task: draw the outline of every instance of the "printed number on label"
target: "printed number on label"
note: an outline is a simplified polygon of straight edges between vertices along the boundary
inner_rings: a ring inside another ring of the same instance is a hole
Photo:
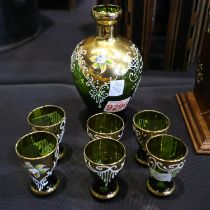
[[[104,109],[105,112],[117,112],[121,111],[126,108],[127,105],[129,101],[130,97],[124,100],[118,101],[111,101],[107,102],[107,103]]]

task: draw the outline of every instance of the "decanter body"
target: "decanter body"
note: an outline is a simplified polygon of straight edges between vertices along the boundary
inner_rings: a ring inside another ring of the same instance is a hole
[[[110,112],[120,112],[125,109],[129,101],[135,92],[140,83],[143,64],[141,55],[137,47],[129,40],[120,36],[116,36],[115,30],[115,26],[121,15],[122,11],[120,7],[115,5],[98,5],[92,8],[92,14],[96,21],[97,25],[97,35],[86,38],[77,45],[71,57],[71,69],[74,82],[80,94],[88,109],[92,113],[103,112],[101,111]]]

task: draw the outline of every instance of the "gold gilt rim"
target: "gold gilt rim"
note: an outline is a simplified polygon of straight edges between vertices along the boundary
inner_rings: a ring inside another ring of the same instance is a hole
[[[163,113],[159,111],[155,110],[144,110],[140,111],[136,113],[135,114],[133,117],[133,123],[137,129],[138,128],[140,130],[141,130],[147,133],[160,133],[168,130],[170,126],[170,119]],[[159,114],[165,117],[168,122],[168,124],[166,128],[159,130],[157,130],[153,131],[144,129],[138,126],[135,121],[135,118],[138,114],[143,113],[145,112],[151,112]]]
[[[59,147],[62,146],[63,150],[61,153],[59,149],[58,161],[59,160],[63,159],[66,153],[66,151],[65,147],[64,147],[60,144],[59,143]]]
[[[143,166],[148,167],[148,162],[139,158],[136,152],[135,156],[135,160],[136,158],[137,163]]]
[[[102,195],[98,193],[96,193],[93,189],[91,185],[91,189],[90,189],[93,196],[99,199],[105,200],[110,199],[114,197],[118,194],[119,190],[119,185],[118,182],[115,190],[115,191],[111,193],[106,195]]]
[[[64,120],[66,115],[64,109],[59,106],[53,105],[42,105],[44,106],[40,106],[34,109],[28,114],[27,119],[28,123],[32,126],[36,128],[50,128],[58,125]],[[61,120],[59,122],[52,125],[40,126],[36,125],[32,123],[31,122],[29,119],[32,113],[39,109],[47,108],[49,107],[53,107],[58,109],[62,111],[63,112],[63,116]]]
[[[158,134],[160,135],[156,135],[152,137],[149,139],[148,140],[146,143],[146,149],[149,155],[156,158],[157,160],[166,162],[166,161],[171,163],[175,163],[175,162],[184,160],[186,157],[188,153],[188,149],[185,143],[180,139],[172,135],[166,134]],[[148,145],[149,141],[158,137],[161,137],[159,136],[164,136],[171,137],[182,143],[184,146],[186,151],[184,156],[183,157],[172,160],[166,160],[158,157],[152,154],[148,149]]]
[[[121,14],[122,14],[122,10],[120,6],[112,4],[98,4],[100,5],[96,5],[92,7],[92,15],[98,19],[98,18],[107,17],[105,18],[109,17],[113,19],[112,20],[114,19],[118,19]],[[97,11],[98,8],[102,8],[100,7],[110,7],[118,9],[114,12],[105,12]]]
[[[155,190],[150,186],[149,181],[148,179],[147,184],[147,188],[150,192],[156,196],[163,197],[169,196],[170,195],[174,192],[176,187],[175,188],[175,183],[173,186],[170,190],[167,190],[163,192],[159,192]]]
[[[58,147],[58,143],[57,138],[54,134],[47,131],[33,131],[35,132],[31,132],[21,137],[17,142],[15,146],[15,149],[16,153],[20,158],[28,160],[38,160],[43,159],[55,152],[56,148]],[[32,135],[36,133],[47,133],[53,136],[56,140],[56,144],[54,149],[49,153],[41,157],[32,158],[28,157],[26,157],[22,155],[18,152],[17,147],[20,142],[21,141],[26,137]]]
[[[126,151],[125,147],[120,141],[110,138],[98,138],[100,139],[95,139],[87,143],[85,147],[84,148],[83,155],[84,153],[84,158],[90,162],[96,165],[101,166],[107,165],[110,166],[114,165],[122,161],[126,158]],[[116,142],[116,143],[121,145],[123,147],[124,153],[122,157],[122,158],[115,162],[108,164],[104,164],[95,162],[91,160],[87,157],[86,152],[85,152],[88,145],[94,143],[96,141],[102,141],[100,140],[104,141],[102,140],[106,141],[110,141],[108,140],[112,141]]]
[[[87,122],[86,123],[87,128],[91,131],[97,134],[103,134],[101,135],[112,134],[110,135],[115,134],[119,132],[124,130],[125,123],[124,123],[123,119],[119,116],[115,114],[107,112],[102,112],[95,114],[88,118]],[[98,115],[102,115],[105,114],[111,115],[115,117],[116,117],[121,120],[122,124],[122,126],[119,130],[112,132],[107,133],[99,132],[95,131],[89,127],[89,120],[90,120]]]

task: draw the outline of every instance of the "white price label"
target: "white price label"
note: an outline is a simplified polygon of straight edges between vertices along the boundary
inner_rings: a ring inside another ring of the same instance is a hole
[[[123,94],[124,86],[125,81],[123,80],[114,80],[116,81],[111,81],[110,83],[109,96],[119,96]]]
[[[172,175],[169,173],[160,173],[154,170],[155,169],[150,169],[151,176],[160,181],[166,181],[170,182],[172,178]]]
[[[117,112],[121,111],[126,108],[127,105],[130,99],[130,96],[129,98],[119,101],[108,101],[104,109],[105,112]]]

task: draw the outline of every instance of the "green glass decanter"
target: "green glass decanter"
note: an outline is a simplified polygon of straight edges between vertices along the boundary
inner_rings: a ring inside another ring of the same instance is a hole
[[[141,55],[138,49],[130,40],[116,35],[115,25],[118,21],[122,13],[122,9],[116,5],[106,4],[108,5],[97,5],[92,8],[92,14],[96,21],[97,29],[97,35],[88,37],[79,43],[74,50],[71,57],[71,70],[73,77],[74,83],[80,94],[90,113],[104,112],[116,112],[118,113],[125,109],[129,101],[135,92],[140,83],[143,64]]]

